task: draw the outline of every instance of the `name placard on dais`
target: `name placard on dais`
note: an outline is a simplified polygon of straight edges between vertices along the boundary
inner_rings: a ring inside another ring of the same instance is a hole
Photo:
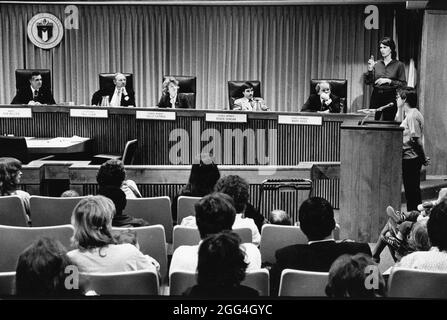
[[[32,118],[32,112],[31,108],[0,108],[0,118]]]
[[[176,113],[174,112],[153,111],[152,111],[136,111],[136,119],[153,120],[176,120]]]
[[[247,122],[247,115],[245,114],[240,114],[220,113],[206,113],[205,121],[210,122],[234,122],[243,123]]]
[[[278,124],[286,124],[307,125],[322,125],[322,117],[316,116],[308,116],[282,115],[278,115]]]
[[[70,116],[73,117],[78,117],[97,118],[108,118],[108,110],[88,109],[70,109]]]

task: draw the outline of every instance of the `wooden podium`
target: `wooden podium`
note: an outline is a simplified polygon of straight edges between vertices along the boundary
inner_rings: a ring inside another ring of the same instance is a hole
[[[379,122],[372,122],[361,125],[341,125],[341,149],[340,156],[341,160],[340,177],[340,210],[339,219],[341,239],[350,239],[362,242],[376,242],[381,231],[387,220],[386,208],[389,204],[400,211],[401,204],[402,170],[402,133],[403,129],[399,127],[398,123],[390,122],[383,123]]]

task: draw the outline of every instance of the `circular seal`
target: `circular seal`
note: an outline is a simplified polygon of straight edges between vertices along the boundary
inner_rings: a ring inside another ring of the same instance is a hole
[[[50,49],[58,45],[61,41],[63,37],[64,28],[60,20],[55,16],[49,13],[39,13],[32,17],[28,23],[27,29],[28,37],[33,44],[38,47],[44,49]]]

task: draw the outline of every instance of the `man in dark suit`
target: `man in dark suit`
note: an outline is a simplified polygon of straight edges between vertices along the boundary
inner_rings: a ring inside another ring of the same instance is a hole
[[[311,112],[340,113],[340,98],[336,96],[331,93],[330,83],[324,81],[317,84],[315,89],[316,89],[317,94],[311,94],[308,99],[302,107],[301,110],[303,112]]]
[[[359,243],[348,240],[337,242],[332,238],[332,232],[336,226],[332,205],[326,200],[319,197],[313,197],[304,201],[299,210],[299,217],[300,227],[309,240],[308,244],[298,244],[285,247],[276,251],[276,263],[272,266],[271,273],[271,294],[277,295],[278,291],[281,273],[286,268],[309,271],[324,272],[328,272],[333,262],[342,254],[349,254],[364,253],[371,256],[371,251],[368,243]]]
[[[28,87],[20,88],[10,104],[27,104],[31,105],[52,104],[56,104],[56,103],[50,90],[42,88],[42,75],[38,72],[33,72],[29,78],[30,86]]]
[[[94,93],[92,99],[92,105],[100,105],[103,97],[108,96],[109,105],[118,107],[121,106],[125,107],[130,106],[135,106],[135,94],[130,88],[126,88],[126,77],[121,73],[116,73],[113,81],[115,85],[114,87],[101,89]]]

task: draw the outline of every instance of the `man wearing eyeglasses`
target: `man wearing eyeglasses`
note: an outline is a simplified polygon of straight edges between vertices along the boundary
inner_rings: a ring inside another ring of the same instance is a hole
[[[252,111],[267,111],[270,109],[266,105],[264,99],[258,97],[254,97],[254,88],[249,82],[245,82],[241,87],[243,97],[235,100],[234,102],[234,106],[233,110]]]
[[[42,86],[43,82],[41,73],[37,72],[32,72],[29,79],[30,85],[31,86],[19,89],[11,104],[24,104],[35,105],[52,104],[56,104],[51,91],[43,87]]]

